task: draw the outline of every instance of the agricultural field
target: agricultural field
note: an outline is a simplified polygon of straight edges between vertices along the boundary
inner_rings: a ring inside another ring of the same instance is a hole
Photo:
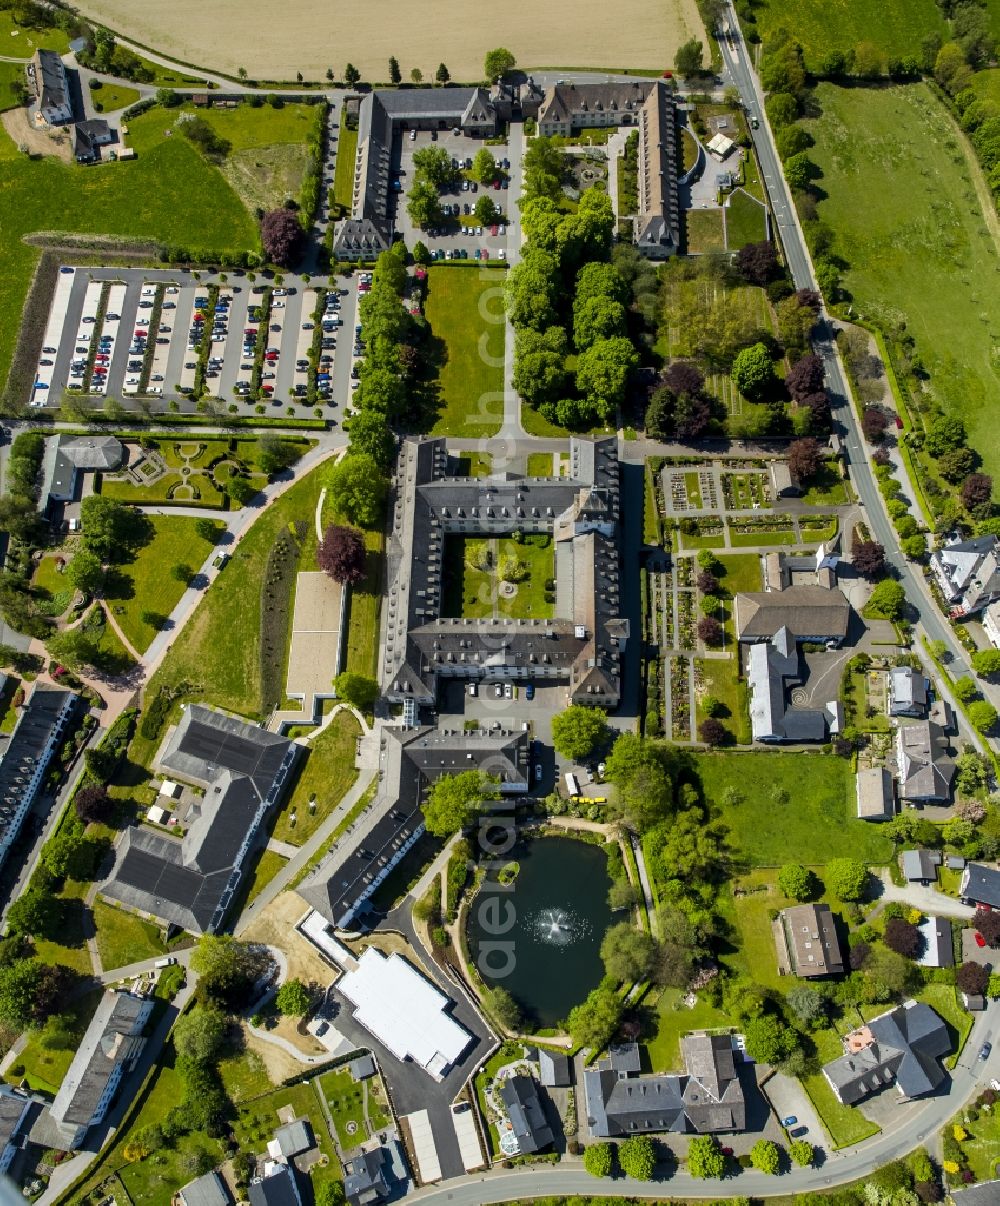
[[[355,63],[365,81],[386,80],[388,56],[398,55],[406,79],[412,67],[418,67],[430,81],[443,57],[454,80],[481,81],[484,53],[496,44],[508,46],[523,65],[531,67],[619,69],[628,67],[659,71],[672,64],[677,47],[693,36],[706,40],[694,0],[629,0],[624,10],[594,4],[583,11],[571,0],[560,0],[545,8],[520,0],[507,9],[491,31],[469,18],[468,8],[457,0],[446,0],[434,8],[433,19],[400,24],[400,7],[393,0],[355,1],[339,9],[336,40],[316,34],[329,28],[330,10],[325,0],[303,0],[286,10],[283,21],[275,24],[273,8],[261,0],[221,0],[209,6],[196,0],[175,0],[169,5],[140,9],[130,0],[82,0],[78,11],[171,58],[235,76],[242,66],[252,79],[293,80],[299,71],[307,80],[322,80],[330,67],[339,77],[347,60]]]
[[[1000,474],[1000,445],[997,440],[993,404],[1000,388],[1000,367],[994,357],[1000,337],[1000,321],[995,303],[1000,253],[980,206],[969,160],[963,153],[962,137],[946,111],[924,84],[871,89],[842,89],[824,83],[815,91],[820,115],[805,123],[817,141],[810,153],[823,172],[818,216],[836,231],[835,251],[851,264],[843,279],[859,314],[907,324],[929,378],[926,389],[948,412],[960,416],[967,426],[969,444],[981,454],[986,472]]]
[[[864,42],[871,42],[886,56],[920,55],[921,40],[931,33],[939,33],[946,41],[947,27],[935,0],[844,0],[834,5],[825,0],[761,0],[754,7],[757,27],[765,43],[772,32],[780,28],[789,29],[802,45],[807,69],[816,70],[830,50],[847,51]]]
[[[501,425],[503,410],[503,374],[505,331],[502,297],[503,271],[441,266],[431,268],[428,274],[428,290],[425,312],[434,339],[439,367],[438,386],[440,395],[438,416],[430,434],[472,438],[495,435]]]
[[[65,164],[50,157],[33,161],[19,155],[6,131],[0,131],[0,227],[4,232],[5,253],[0,261],[0,381],[6,381],[29,283],[39,254],[22,240],[37,231],[62,231],[154,240],[193,247],[237,252],[258,246],[257,224],[218,170],[207,163],[193,145],[183,138],[165,138],[148,119],[161,116],[154,111],[130,122],[130,138],[139,155],[134,161],[87,167]]]

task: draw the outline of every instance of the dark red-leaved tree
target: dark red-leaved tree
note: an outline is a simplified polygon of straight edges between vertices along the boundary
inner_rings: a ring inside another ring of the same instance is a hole
[[[977,518],[987,518],[992,508],[992,479],[990,475],[982,473],[972,473],[966,478],[961,487],[960,494],[963,504],[970,513]]]
[[[851,946],[849,954],[849,961],[851,969],[855,971],[862,969],[867,962],[871,951],[870,945],[862,940],[858,940]]]
[[[792,475],[799,480],[807,480],[812,477],[818,472],[821,462],[821,454],[818,442],[813,437],[808,437],[791,442],[788,451],[788,462]]]
[[[977,909],[974,922],[975,927],[990,947],[995,948],[1000,946],[1000,912],[981,909]]]
[[[693,440],[701,437],[711,424],[712,418],[712,409],[710,401],[702,396],[694,394],[682,394],[677,398],[675,409],[676,434],[679,440]]]
[[[819,292],[809,289],[800,289],[796,291],[796,299],[801,307],[812,309],[817,315],[821,307],[821,298]]]
[[[911,958],[916,957],[921,951],[923,944],[923,938],[917,927],[904,919],[895,917],[888,920],[885,926],[884,937],[885,944],[892,950],[901,955]]]
[[[985,992],[989,979],[989,972],[987,968],[972,961],[961,964],[956,973],[956,986],[964,992],[973,995],[981,995]]]
[[[777,255],[773,246],[769,241],[745,245],[737,254],[735,263],[739,272],[749,283],[764,286],[777,275],[778,269]]]
[[[77,973],[65,965],[59,964],[38,964],[38,976],[35,982],[32,1009],[33,1020],[40,1025],[53,1015],[65,1009],[67,995],[75,985],[78,979]]]
[[[283,267],[290,267],[297,263],[302,253],[304,238],[302,227],[295,213],[290,210],[282,208],[265,213],[261,221],[261,240],[267,258],[272,262]]]
[[[714,575],[707,571],[702,571],[698,573],[696,581],[698,588],[703,594],[716,594],[719,586],[718,580]]]
[[[727,736],[727,731],[722,723],[717,719],[710,717],[702,721],[699,727],[699,734],[701,741],[710,746],[717,746],[723,743]]]
[[[113,803],[109,796],[106,787],[95,785],[78,790],[74,798],[74,806],[78,816],[83,823],[94,822],[102,822],[107,820],[113,808]]]
[[[878,447],[872,454],[872,460],[875,465],[889,465],[892,461],[888,450],[883,447]]]
[[[885,568],[885,551],[882,545],[874,541],[862,541],[853,545],[851,555],[852,561],[857,572],[870,580],[879,576]]]
[[[801,407],[807,408],[811,412],[810,419],[810,430],[822,434],[826,434],[830,431],[831,416],[829,396],[824,389],[815,393],[809,394],[797,400],[797,404]]]
[[[704,377],[700,370],[693,364],[687,361],[679,360],[670,364],[664,373],[662,379],[663,383],[676,395],[685,394],[698,394],[704,386]]]
[[[366,552],[363,538],[360,532],[354,528],[331,524],[327,529],[317,554],[320,567],[336,581],[345,584],[354,585],[362,581],[365,575]]]
[[[721,623],[713,617],[705,616],[698,621],[697,630],[698,637],[707,644],[714,645],[721,643],[723,631]]]
[[[786,377],[786,386],[791,396],[797,400],[814,393],[822,389],[824,380],[824,371],[822,359],[814,354],[810,353],[801,357],[791,368]]]
[[[873,407],[867,407],[863,413],[862,422],[862,431],[869,443],[876,444],[882,439],[888,425],[888,419],[883,410]]]

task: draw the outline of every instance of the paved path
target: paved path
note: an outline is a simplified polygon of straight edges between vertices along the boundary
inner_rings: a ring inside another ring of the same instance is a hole
[[[635,835],[630,834],[629,839],[636,862],[640,884],[643,895],[651,933],[654,938],[658,935],[658,918],[656,913],[652,891],[641,843]]]
[[[504,410],[503,423],[497,439],[512,441],[524,438],[525,433],[521,423],[520,412],[521,401],[514,386],[514,363],[515,331],[508,314],[505,319],[504,388]],[[510,198],[520,198],[522,187],[523,157],[526,149],[523,122],[511,122],[508,143],[508,153],[510,161],[509,178]],[[523,236],[519,206],[515,203],[508,206],[507,227],[507,259],[512,268],[520,262]],[[476,450],[481,450],[486,441],[475,441]]]
[[[882,891],[873,914],[879,912],[884,905],[891,901],[901,902],[914,907],[926,914],[939,915],[970,921],[975,915],[974,909],[932,887],[909,882],[902,886],[893,883],[887,869],[880,869],[877,874],[882,886]]]

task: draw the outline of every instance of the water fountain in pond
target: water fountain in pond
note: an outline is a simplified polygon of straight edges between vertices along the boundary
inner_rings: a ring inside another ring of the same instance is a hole
[[[588,922],[573,913],[561,908],[547,908],[529,918],[530,930],[539,941],[548,945],[561,946],[571,945],[581,937],[589,933],[590,927]]]

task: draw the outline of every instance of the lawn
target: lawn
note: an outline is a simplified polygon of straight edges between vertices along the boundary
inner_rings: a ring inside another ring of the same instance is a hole
[[[104,971],[111,970],[165,954],[167,949],[162,940],[159,929],[156,925],[98,899],[92,907],[98,951]]]
[[[801,499],[804,504],[823,506],[836,506],[846,504],[849,500],[845,483],[831,461],[824,461],[819,472],[809,483],[808,487]]]
[[[38,231],[65,231],[150,240],[197,249],[239,251],[258,246],[257,224],[217,169],[210,166],[185,138],[163,138],[149,118],[160,115],[155,110],[130,122],[130,138],[138,153],[136,160],[89,167],[65,164],[54,159],[0,158],[0,227],[4,232],[5,253],[0,261],[0,382],[7,378],[28,286],[39,253],[23,242],[23,237]]]
[[[733,194],[725,210],[726,238],[727,249],[731,251],[738,250],[747,244],[763,242],[767,237],[766,209],[744,189],[737,189]]]
[[[276,839],[296,845],[303,845],[342,798],[357,778],[354,762],[356,740],[362,730],[352,713],[342,709],[329,723],[323,733],[312,742],[308,754],[304,759],[292,794],[277,818],[272,833]],[[315,801],[315,807],[310,810],[310,799]],[[290,819],[294,813],[296,819],[293,825]]]
[[[835,857],[852,856],[878,864],[889,860],[893,846],[871,826],[855,818],[854,785],[850,763],[830,754],[763,752],[698,754],[697,767],[706,799],[731,831],[731,842],[751,866],[779,866],[788,862],[820,865]],[[734,786],[742,797],[737,803],[723,803],[725,788]]]
[[[0,62],[0,111],[20,105],[19,92],[15,92],[16,85],[25,80],[25,71],[23,65],[19,63]],[[13,142],[4,130],[0,129],[0,158],[15,158],[19,154]],[[8,14],[0,13],[0,18]]]
[[[249,881],[246,898],[247,905],[268,885],[287,863],[286,859],[276,852],[264,849],[254,868],[253,876]]]
[[[713,250],[725,250],[726,242],[723,212],[719,209],[694,209],[685,211],[684,217],[687,245],[687,253],[698,254]]]
[[[31,57],[36,49],[52,49],[61,55],[67,53],[69,46],[69,37],[65,30],[57,27],[37,29],[24,26],[18,23],[10,11],[0,11],[0,54],[27,59]]]
[[[554,578],[554,550],[550,536],[543,534],[528,534],[519,543],[508,537],[491,538],[448,536],[445,560],[444,615],[471,618],[498,616],[514,618],[549,618],[553,613],[553,604],[545,600],[545,583]],[[496,569],[509,558],[515,558],[528,569],[526,577],[517,584],[516,594],[510,598],[500,594]],[[493,568],[485,570],[476,568],[473,562],[482,548],[489,548]]]
[[[719,554],[718,559],[724,570],[719,576],[719,580],[725,591],[732,595],[742,592],[755,592],[761,590],[762,584],[760,561],[758,554],[737,554],[733,555]]]
[[[520,409],[520,418],[523,429],[529,435],[542,438],[559,438],[568,437],[572,434],[569,430],[547,420],[540,412],[530,405],[522,402]]]
[[[95,990],[76,998],[67,1012],[71,1022],[64,1041],[62,1031],[52,1047],[46,1046],[47,1034],[46,1029],[29,1031],[27,1046],[17,1058],[13,1067],[20,1065],[31,1089],[55,1095],[76,1053],[76,1046],[90,1022],[100,1000],[101,990]],[[15,1083],[21,1079],[21,1075],[15,1077],[10,1068],[5,1075],[9,1082]]]
[[[134,561],[117,568],[105,594],[116,619],[134,648],[140,653],[145,652],[159,629],[143,621],[143,613],[150,612],[163,617],[169,616],[186,589],[185,584],[172,576],[171,567],[183,563],[198,571],[213,546],[196,534],[195,529],[199,521],[190,516],[150,516],[154,531],[153,539],[138,551]]]
[[[530,453],[527,458],[526,476],[531,477],[553,477],[553,453]]]
[[[333,1144],[330,1138],[318,1094],[318,1085],[313,1081],[285,1087],[249,1102],[239,1110],[238,1117],[233,1123],[234,1136],[240,1149],[262,1154],[279,1124],[277,1110],[291,1104],[297,1117],[307,1116],[321,1153],[327,1158],[325,1166],[318,1164],[311,1169],[312,1186],[314,1191],[324,1184],[340,1179],[341,1169]]]
[[[14,706],[13,699],[18,689],[22,684],[21,680],[12,674],[6,674],[6,681],[0,694],[0,733],[8,734],[13,732],[19,716],[19,709]]]
[[[137,102],[141,95],[138,90],[121,84],[104,82],[99,89],[91,89],[91,96],[96,112],[101,113],[112,113],[126,108]]]
[[[679,1071],[682,1066],[680,1051],[680,1040],[683,1035],[694,1030],[728,1028],[732,1021],[726,1014],[699,998],[692,1009],[683,1004],[683,992],[677,989],[667,988],[662,990],[659,999],[655,1004],[656,1033],[644,1043],[653,1072]]]
[[[482,477],[489,476],[492,471],[492,458],[490,454],[482,452],[463,452],[457,456],[457,475],[465,477]]]
[[[795,531],[790,528],[776,531],[759,530],[745,533],[731,531],[730,539],[732,547],[748,547],[786,545],[794,545],[796,541]]]
[[[840,1103],[822,1072],[802,1077],[801,1082],[831,1137],[835,1149],[857,1143],[880,1132],[880,1127],[866,1119],[859,1109]],[[814,1032],[812,1036],[816,1045],[820,1063],[826,1063],[843,1055],[843,1047],[835,1030],[829,1029]]]
[[[709,695],[722,702],[727,711],[718,717],[732,733],[739,744],[749,744],[751,737],[749,719],[747,685],[737,677],[737,661],[735,656],[728,659],[699,659],[696,663],[696,670],[701,675],[702,687],[697,696],[698,706],[697,725],[706,717],[701,703]]]
[[[345,107],[342,107],[336,156],[334,186],[334,200],[349,212],[352,208],[353,200],[353,193],[358,137],[358,131],[348,127],[345,118]]]
[[[439,371],[440,409],[430,434],[472,438],[495,435],[501,426],[503,411],[503,373],[505,330],[502,299],[503,270],[432,266],[429,270],[425,314],[441,358]]]
[[[61,616],[72,601],[74,589],[60,568],[60,561],[64,567],[68,560],[65,553],[45,555],[37,564],[32,577],[32,585],[39,594],[39,600],[42,610],[47,614],[54,617]]]
[[[368,1136],[364,1120],[364,1089],[362,1084],[356,1083],[348,1070],[344,1068],[329,1072],[318,1078],[318,1088],[325,1098],[335,1127],[340,1145],[344,1149],[352,1148]],[[353,1133],[347,1129],[350,1122],[354,1124]]]
[[[38,958],[47,963],[62,963],[85,975],[91,975],[93,968],[86,940],[88,921],[88,911],[83,899],[91,884],[67,879],[57,896],[63,903],[63,912],[59,928],[59,942],[38,938],[33,940]]]
[[[146,689],[149,700],[158,688],[188,684],[187,696],[245,716],[258,717],[262,706],[260,652],[261,616],[261,589],[270,551],[277,535],[297,520],[312,528],[316,504],[329,468],[321,464],[294,484],[264,510],[235,549],[225,571],[210,585],[198,608],[175,641]],[[133,744],[133,760],[147,766],[159,740],[147,741],[139,735]],[[174,715],[179,711],[181,700],[176,701]]]
[[[947,41],[947,26],[934,0],[844,0],[834,5],[825,0],[761,0],[754,8],[758,28],[766,44],[771,33],[782,27],[791,31],[803,47],[807,69],[815,69],[831,50],[849,51],[862,42],[872,42],[884,55],[921,57],[921,40],[930,33],[938,33]]]
[[[379,650],[379,617],[384,566],[384,533],[380,528],[363,532],[366,551],[366,577],[361,584],[351,587],[348,598],[347,627],[347,646],[344,669],[370,678],[376,678]]]
[[[227,1094],[232,1102],[237,1105],[267,1093],[273,1088],[263,1060],[255,1051],[245,1050],[241,1047],[219,1061],[219,1074]]]
[[[843,280],[860,315],[906,326],[928,377],[925,388],[944,408],[965,421],[969,445],[980,451],[986,472],[1000,473],[1000,442],[996,438],[994,400],[1000,388],[1000,367],[994,357],[1000,334],[995,298],[1000,256],[985,221],[956,126],[927,86],[920,84],[872,89],[820,85],[815,92],[820,116],[805,123],[818,144],[809,153],[823,172],[819,217],[836,231],[835,252],[851,264]],[[922,148],[919,156],[908,153],[913,146]],[[859,195],[867,199],[863,208],[856,205]]]

